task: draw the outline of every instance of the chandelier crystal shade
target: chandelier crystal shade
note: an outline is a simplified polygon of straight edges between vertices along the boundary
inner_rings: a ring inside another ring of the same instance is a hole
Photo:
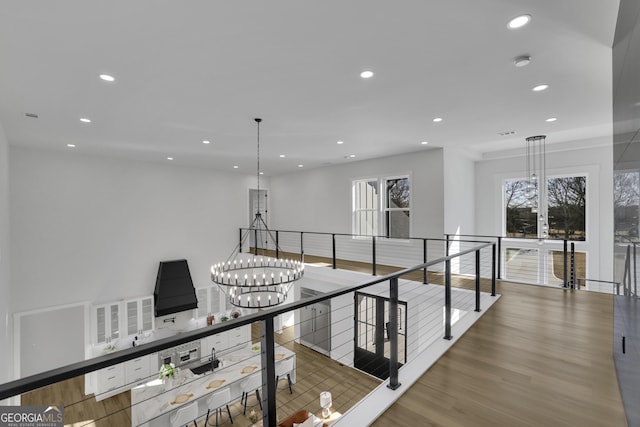
[[[531,209],[531,212],[535,213],[539,222],[538,233],[538,239],[543,240],[548,238],[549,227],[547,219],[544,213],[546,210],[543,205],[546,204],[546,191],[547,187],[546,178],[546,135],[526,137],[526,164],[527,182],[525,190],[526,206]]]
[[[231,304],[237,307],[256,309],[272,307],[285,302],[293,283],[304,276],[304,262],[292,259],[275,258],[266,255],[266,248],[269,238],[273,244],[277,254],[281,251],[274,237],[262,217],[258,197],[258,205],[254,220],[249,227],[241,235],[240,241],[226,261],[215,264],[211,268],[211,279],[225,294]],[[256,117],[257,129],[257,179],[258,195],[260,195],[260,123],[262,119]],[[250,233],[254,235],[254,244],[253,253],[241,253],[241,243],[249,237]],[[265,240],[265,247],[261,248],[262,255],[258,255],[258,246]]]

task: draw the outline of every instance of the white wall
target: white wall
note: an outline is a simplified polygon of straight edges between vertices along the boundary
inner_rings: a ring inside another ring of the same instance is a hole
[[[613,234],[613,176],[611,138],[600,138],[583,141],[576,141],[566,145],[547,144],[547,174],[580,173],[587,173],[587,202],[590,206],[587,215],[587,237],[593,250],[589,254],[589,262],[595,269],[588,271],[589,279],[612,280],[613,275],[612,264],[613,255],[611,242]],[[493,158],[476,162],[475,185],[476,201],[475,205],[476,221],[476,234],[502,235],[502,181],[509,177],[525,176],[524,141],[522,149],[503,153],[491,153]]]
[[[11,306],[10,241],[10,216],[9,196],[10,192],[9,185],[9,145],[2,127],[0,124],[0,366],[12,366],[12,318],[10,314]],[[10,380],[11,371],[8,369],[0,369],[0,384]]]
[[[279,176],[271,178],[271,227],[292,230],[314,231],[344,233],[352,233],[352,181],[356,179],[407,174],[411,176],[412,190],[411,235],[418,237],[442,237],[444,230],[443,173],[442,149],[433,149],[419,152],[371,160],[355,161],[345,161],[341,164]]]
[[[84,155],[78,152],[43,151],[12,147],[10,152],[11,170],[12,305],[15,312],[81,301],[102,302],[153,294],[159,261],[187,258],[196,287],[209,283],[209,269],[212,262],[226,258],[237,243],[238,227],[247,225],[248,189],[256,178],[243,175],[219,173],[206,170]]]
[[[461,150],[452,148],[444,148],[443,153],[444,166],[443,169],[444,177],[443,181],[444,187],[444,229],[446,233],[455,234],[464,234],[471,235],[475,234],[475,218],[474,214],[475,204],[475,159],[469,157],[469,154]]]

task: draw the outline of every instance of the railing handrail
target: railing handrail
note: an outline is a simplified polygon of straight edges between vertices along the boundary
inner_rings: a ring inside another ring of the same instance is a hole
[[[386,281],[399,278],[409,273],[462,256],[492,246],[495,255],[495,244],[490,242],[476,242],[478,246],[395,272],[358,285],[307,298],[282,306],[278,306],[259,312],[250,314],[225,322],[181,333],[176,336],[165,338],[109,354],[78,362],[8,382],[0,385],[0,401],[23,393],[38,388],[121,363],[143,356],[233,329],[259,321],[271,319],[280,314],[349,293]],[[495,277],[491,288],[495,290]]]
[[[286,233],[293,233],[297,234],[302,233],[306,235],[313,234],[317,235],[338,236],[348,237],[369,238],[397,240],[421,240],[446,242],[447,238],[425,237],[405,237],[407,238],[392,237],[381,235],[370,235],[346,233],[326,232],[303,231],[295,230],[269,229],[273,232]],[[459,241],[469,243],[491,243],[489,242],[483,242],[475,240],[456,240]],[[255,229],[244,227],[240,227],[241,232],[242,230],[250,231]],[[483,236],[486,237],[499,237],[497,236]],[[483,237],[482,235],[477,237]]]

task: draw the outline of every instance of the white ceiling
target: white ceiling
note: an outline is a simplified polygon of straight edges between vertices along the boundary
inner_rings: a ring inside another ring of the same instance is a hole
[[[525,136],[547,134],[549,143],[605,136],[611,133],[611,50],[619,0],[330,0],[136,1],[0,0],[0,120],[11,145],[67,150],[66,143],[76,144],[74,151],[164,162],[169,155],[176,164],[208,167],[255,174],[256,129],[253,117],[262,117],[261,136],[262,160],[266,175],[293,171],[302,163],[305,168],[422,150],[421,141],[429,141],[428,147],[459,147],[473,154],[523,146]],[[507,29],[509,19],[524,12],[533,15],[530,25],[517,30]],[[526,53],[534,58],[528,67],[515,68],[512,59]],[[97,78],[102,72],[116,76],[115,83],[106,83]],[[549,90],[537,93],[530,90],[539,83],[550,84]],[[376,73],[366,81],[358,76],[366,68]],[[503,131],[517,131],[515,136],[498,137]],[[79,122],[80,116],[92,118],[90,125]],[[25,113],[38,113],[39,119],[26,118]],[[548,117],[558,117],[555,123],[544,122]],[[445,118],[440,124],[431,120],[436,117]]]

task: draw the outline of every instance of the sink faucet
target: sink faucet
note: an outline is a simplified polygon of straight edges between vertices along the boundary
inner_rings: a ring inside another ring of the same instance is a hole
[[[215,368],[215,347],[212,347],[211,352],[211,371],[213,372]]]

